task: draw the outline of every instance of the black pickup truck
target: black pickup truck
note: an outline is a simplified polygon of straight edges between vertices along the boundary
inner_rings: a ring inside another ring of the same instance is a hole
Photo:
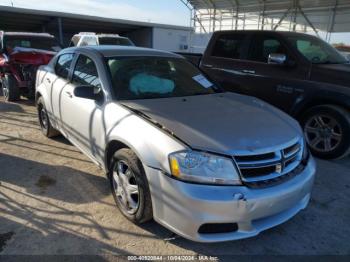
[[[294,117],[300,122],[305,134],[306,139],[313,154],[321,158],[339,158],[347,155],[350,151],[350,62],[334,48],[317,37],[300,33],[268,31],[220,31],[214,33],[203,56],[192,54],[183,55],[194,64],[198,65],[207,76],[226,90],[257,97],[281,109]]]

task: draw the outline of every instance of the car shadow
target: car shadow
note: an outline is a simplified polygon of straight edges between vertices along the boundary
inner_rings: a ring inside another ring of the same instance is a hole
[[[25,189],[27,195],[40,195],[48,198],[77,204],[93,202],[102,199],[110,194],[109,184],[107,178],[100,176],[84,172],[65,166],[50,165],[17,157],[2,153],[0,153],[0,158],[1,174],[0,179],[1,183],[5,182]]]
[[[141,230],[130,222],[119,213],[112,199],[108,182],[106,178],[89,173],[76,170],[69,167],[45,164],[2,153],[0,153],[0,255],[33,255],[37,254],[56,255],[70,255],[74,254],[91,255],[103,254],[122,255],[131,255],[128,242],[155,240],[163,237],[167,239],[172,233],[153,222],[145,224],[153,230]],[[148,231],[153,231],[157,234],[149,234]],[[120,241],[125,244],[120,246]]]
[[[25,112],[23,108],[17,103],[13,103],[5,102],[1,100],[0,101],[0,112],[16,112],[21,113]]]
[[[21,105],[30,106],[35,106],[35,100],[33,99],[22,98],[17,101],[15,102]]]
[[[331,160],[328,162],[332,163],[342,165],[350,168],[350,155],[346,157],[341,159]]]
[[[57,135],[59,136],[53,137],[52,136],[51,140],[55,141],[64,145],[73,146],[71,142],[68,140],[62,135]]]
[[[69,225],[69,220],[65,221],[60,220],[53,217],[47,217],[41,216],[38,212],[18,203],[10,202],[9,206],[10,212],[15,212],[18,216],[15,220],[0,216],[0,255],[7,262],[6,258],[12,257],[12,259],[7,261],[81,261],[84,255],[84,261],[110,261],[104,256],[99,255],[106,254],[128,256],[135,255],[125,250],[83,233],[78,230],[64,228],[65,222]],[[82,228],[87,227],[85,223],[76,225]],[[68,255],[74,255],[75,259],[71,259]],[[25,224],[16,221],[25,220]],[[48,255],[51,257],[39,256],[39,255]],[[20,259],[16,259],[16,256],[20,256]]]

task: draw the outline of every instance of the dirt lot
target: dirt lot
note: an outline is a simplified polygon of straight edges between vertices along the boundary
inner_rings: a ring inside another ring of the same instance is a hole
[[[350,254],[350,158],[330,162],[318,161],[318,172],[312,200],[308,208],[286,223],[263,233],[254,238],[238,241],[214,244],[195,243],[175,236],[169,231],[154,222],[148,223],[141,227],[133,225],[124,218],[116,208],[104,173],[92,163],[63,137],[52,140],[45,138],[39,130],[35,108],[29,101],[23,101],[17,104],[6,104],[0,97],[0,254],[121,254],[128,255],[163,254],[176,255],[200,254],[217,256],[232,254],[269,254],[273,255],[288,254],[317,254],[321,255],[342,254]]]

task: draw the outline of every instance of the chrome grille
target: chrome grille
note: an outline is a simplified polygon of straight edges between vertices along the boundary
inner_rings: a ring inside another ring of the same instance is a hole
[[[241,177],[244,183],[248,185],[251,184],[261,183],[265,185],[272,181],[280,180],[281,177],[289,175],[292,172],[298,167],[302,159],[303,144],[299,141],[274,152],[270,152],[262,154],[254,155],[242,155],[234,156],[234,158],[240,171]]]

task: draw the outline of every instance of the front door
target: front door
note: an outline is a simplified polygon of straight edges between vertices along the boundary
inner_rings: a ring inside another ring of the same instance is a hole
[[[262,34],[254,37],[251,43],[249,53],[247,60],[249,60],[249,68],[251,72],[245,83],[249,88],[252,95],[257,97],[283,110],[288,112],[296,102],[299,96],[303,96],[305,89],[305,80],[307,77],[308,72],[307,68],[297,61],[293,53],[282,40],[272,35]],[[281,54],[286,55],[287,59],[285,64],[281,65],[273,64],[269,64],[268,59],[270,54]]]

